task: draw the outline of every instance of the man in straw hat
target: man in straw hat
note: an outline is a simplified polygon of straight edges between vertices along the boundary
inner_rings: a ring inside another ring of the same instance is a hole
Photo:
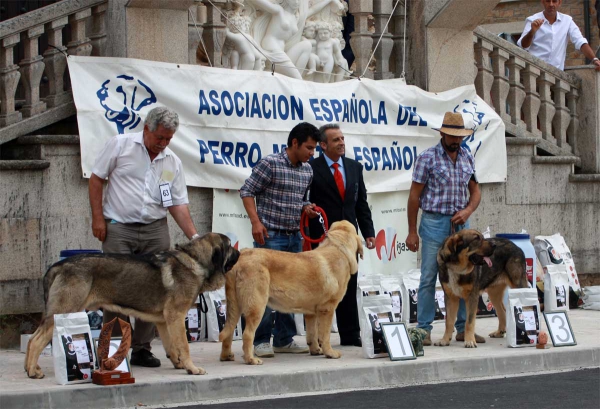
[[[406,239],[406,245],[410,251],[417,252],[419,248],[419,235],[422,241],[421,274],[418,296],[417,315],[418,327],[427,331],[427,336],[422,345],[430,346],[432,323],[435,313],[435,286],[438,273],[437,254],[445,239],[453,230],[457,231],[469,227],[468,219],[479,205],[481,196],[475,173],[475,162],[470,152],[461,146],[463,138],[472,134],[473,130],[465,128],[461,113],[446,112],[440,130],[441,139],[438,144],[422,152],[416,160],[408,202],[408,221],[409,233]],[[456,340],[463,342],[466,316],[464,300],[461,299],[456,324],[457,333]],[[419,208],[423,209],[419,229],[417,234],[417,217]],[[476,343],[484,343],[486,339],[476,334]]]

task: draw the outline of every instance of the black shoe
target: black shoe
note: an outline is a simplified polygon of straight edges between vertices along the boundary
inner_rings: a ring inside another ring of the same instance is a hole
[[[132,352],[130,361],[131,365],[141,366],[146,367],[161,367],[161,361],[153,355],[150,351],[145,349],[142,349],[136,352]]]
[[[362,347],[362,342],[360,338],[353,338],[355,339],[351,339],[347,340],[348,339],[343,339],[341,340],[340,345],[345,346],[349,346]]]

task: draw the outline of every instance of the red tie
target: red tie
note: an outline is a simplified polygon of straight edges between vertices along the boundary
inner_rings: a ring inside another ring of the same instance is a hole
[[[333,163],[332,165],[334,169],[333,177],[338,188],[342,200],[344,200],[345,196],[345,189],[344,184],[343,177],[340,171],[339,170],[339,166],[341,166],[337,163]]]

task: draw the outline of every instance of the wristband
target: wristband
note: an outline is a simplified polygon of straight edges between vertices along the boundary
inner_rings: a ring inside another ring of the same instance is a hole
[[[600,61],[600,59],[596,57],[592,59],[591,63],[594,64],[596,61]]]
[[[195,233],[190,239],[190,241],[200,237],[201,236],[197,233]]]

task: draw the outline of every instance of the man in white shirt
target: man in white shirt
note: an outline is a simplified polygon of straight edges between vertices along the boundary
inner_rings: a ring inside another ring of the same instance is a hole
[[[600,60],[596,58],[592,49],[571,17],[558,11],[562,3],[562,0],[541,0],[544,10],[527,18],[525,28],[517,44],[535,56],[554,66],[559,69],[563,70],[565,60],[567,44],[567,40],[570,40],[592,63],[597,71],[600,71]]]
[[[171,248],[166,216],[168,211],[189,239],[198,236],[188,208],[187,188],[180,159],[167,147],[179,126],[178,114],[164,107],[157,107],[148,113],[142,132],[118,135],[108,141],[96,160],[89,183],[89,195],[92,214],[92,234],[101,241],[103,253],[141,254],[165,251]],[[159,367],[161,362],[150,351],[150,344],[154,337],[154,324],[136,319],[131,345],[133,349],[131,364],[149,367]],[[108,322],[116,316],[125,316],[104,311],[104,323]],[[103,185],[108,180],[103,202]],[[123,289],[131,292],[136,289]]]

